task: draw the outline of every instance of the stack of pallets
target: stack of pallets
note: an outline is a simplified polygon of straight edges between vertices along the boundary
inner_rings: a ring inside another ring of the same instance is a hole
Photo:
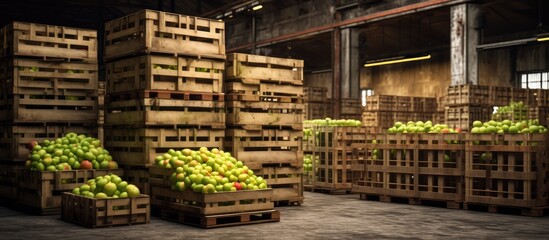
[[[0,29],[0,153],[0,178],[2,182],[1,197],[13,200],[41,199],[51,192],[41,192],[41,185],[36,188],[19,185],[15,180],[20,170],[28,174],[29,170],[22,170],[22,166],[28,157],[27,144],[32,141],[42,142],[43,140],[60,137],[69,132],[73,132],[90,136],[97,137],[97,128],[98,114],[97,99],[98,93],[97,34],[94,30],[21,22],[14,22]],[[28,206],[41,210],[50,207],[40,203]]]
[[[303,171],[302,128],[304,105],[302,101],[303,89],[303,61],[299,60],[278,58],[244,54],[228,54],[227,59],[227,68],[225,82],[227,113],[227,122],[225,150],[232,153],[234,157],[242,161],[253,170],[256,175],[263,176],[274,191],[273,200],[279,204],[301,204],[303,200],[303,192],[302,175]]]
[[[224,136],[225,116],[224,94],[222,92],[222,80],[225,67],[224,22],[151,10],[144,10],[109,22],[105,23],[105,52],[107,84],[105,127],[105,143],[111,154],[125,169],[130,181],[147,192],[148,167],[154,164],[155,156],[165,153],[171,148],[177,149],[186,148],[197,149],[201,147],[221,148]]]

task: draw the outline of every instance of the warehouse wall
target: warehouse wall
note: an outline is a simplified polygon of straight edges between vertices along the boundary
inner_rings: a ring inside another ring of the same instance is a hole
[[[483,51],[479,53],[479,85],[502,86],[513,86],[517,80],[517,72],[544,70],[549,69],[549,44],[537,44],[533,45],[513,47]]]
[[[442,96],[445,92],[450,83],[450,55],[449,51],[432,53],[432,58],[428,60],[413,62],[388,65],[369,68],[361,68],[360,84],[361,89],[368,88],[372,88],[376,94],[383,95],[393,95],[412,96],[427,97]]]

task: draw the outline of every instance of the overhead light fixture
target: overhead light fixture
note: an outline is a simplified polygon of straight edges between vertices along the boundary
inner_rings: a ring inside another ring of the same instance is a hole
[[[549,34],[540,34],[537,36],[537,40],[538,42],[545,41],[549,41]]]
[[[256,11],[261,9],[264,7],[261,5],[257,5],[253,7],[252,6],[252,10]]]
[[[401,56],[390,58],[375,60],[369,61],[363,66],[367,67],[371,67],[383,65],[393,64],[407,62],[423,60],[426,60],[431,58],[430,54],[426,55],[409,57],[405,56]]]

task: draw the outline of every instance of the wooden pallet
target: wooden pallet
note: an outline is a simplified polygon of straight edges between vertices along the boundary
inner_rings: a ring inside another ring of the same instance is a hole
[[[143,167],[147,166],[154,165],[154,158],[159,155],[166,153],[169,149],[181,149],[186,148],[197,149],[201,147],[216,148],[223,148],[223,139],[225,135],[224,129],[202,129],[194,127],[190,128],[163,128],[142,128],[118,126],[110,126],[105,128],[105,145],[113,157],[120,164],[131,166],[139,166]]]
[[[238,126],[244,126],[248,128],[257,127],[254,129],[261,129],[262,126],[283,126],[295,129],[302,129],[304,104],[264,102],[251,102],[229,101],[226,102],[227,112],[227,116],[226,121],[227,125]]]
[[[0,42],[4,43],[0,49],[0,56],[13,56],[40,57],[46,59],[59,59],[65,61],[78,61],[97,62],[98,56],[97,31],[93,30],[83,29],[61,26],[56,26],[41,24],[21,22],[13,22],[3,28],[0,37]]]
[[[545,216],[549,211],[549,206],[530,207],[526,207],[506,206],[490,204],[468,203],[463,203],[463,209],[477,211],[493,213],[498,213],[518,215],[526,216],[539,217]]]
[[[108,88],[109,94],[137,90],[159,90],[222,93],[223,89],[222,86],[223,74],[225,67],[224,61],[220,60],[202,59],[193,57],[177,56],[152,55],[148,54],[130,58],[113,61],[106,64],[107,78]]]
[[[31,208],[47,212],[51,210],[56,211],[60,209],[61,205],[61,196],[63,192],[70,191],[84,183],[89,179],[105,175],[109,173],[113,173],[119,176],[123,176],[123,169],[107,170],[77,170],[50,172],[45,172],[33,171],[26,169],[22,169],[17,173],[18,183],[18,195],[17,202],[21,205],[27,206]]]
[[[66,221],[78,224],[83,226],[92,228],[101,227],[108,227],[122,225],[145,224],[150,222],[150,201],[149,196],[141,194],[139,197],[99,199],[86,197],[65,192],[62,196],[61,218]]]
[[[87,125],[75,123],[73,124],[65,122],[66,123],[44,123],[7,124],[0,126],[0,153],[1,151],[0,160],[7,161],[23,161],[27,160],[29,152],[27,146],[30,141],[34,140],[38,142],[42,142],[46,139],[53,139],[64,136],[65,133],[73,132],[93,137],[97,137],[97,127],[94,125]]]
[[[304,201],[304,197],[289,197],[286,199],[274,201],[275,207],[292,206],[300,206],[302,205]]]
[[[202,101],[198,100],[194,101],[175,99],[167,99],[146,98],[142,99],[130,100],[123,101],[111,102],[106,109],[106,118],[105,125],[128,125],[151,126],[166,125],[211,126],[217,128],[224,128],[226,115],[223,101]]]
[[[93,96],[97,95],[92,93],[97,90],[98,84],[97,76],[98,72],[98,67],[96,63],[62,62],[50,62],[37,59],[18,58],[15,58],[0,62],[0,78],[3,82],[3,87],[7,88],[7,94],[55,95],[60,95],[65,93],[70,94],[75,91],[79,96],[86,94]]]
[[[247,101],[260,101],[277,102],[298,103],[302,103],[303,89],[302,85],[297,85],[282,83],[262,82],[258,80],[250,79],[228,79],[225,83],[225,92],[232,97],[230,100]]]
[[[462,209],[462,203],[453,201],[437,200],[418,199],[414,198],[404,197],[392,196],[373,194],[360,193],[360,199],[363,200],[377,201],[389,203],[401,203],[413,205],[419,205],[430,206],[441,207],[451,209]]]
[[[180,212],[176,212],[166,209],[161,209],[161,219],[167,220],[193,226],[204,228],[212,228],[234,226],[263,223],[272,222],[280,222],[280,212],[276,210],[269,210],[248,212],[225,214],[202,216],[193,215]]]
[[[327,102],[327,91],[328,89],[324,87],[304,87],[303,90],[303,98],[304,102],[314,103],[313,102],[319,103],[323,103]]]
[[[227,55],[227,62],[226,79],[256,79],[262,82],[270,82],[291,84],[298,85],[303,85],[303,79],[304,61],[302,60],[279,58],[256,55],[237,53],[232,53]]]
[[[351,193],[351,189],[337,189],[327,188],[317,187],[313,185],[312,189],[311,187],[311,192],[321,193],[333,195],[342,195],[349,194]]]
[[[274,129],[248,130],[236,128],[228,128],[225,133],[225,145],[224,149],[232,153],[234,157],[242,161],[252,169],[259,169],[265,164],[280,164],[278,163],[290,164],[295,167],[302,167],[303,163],[303,155],[301,147],[302,132],[299,130],[284,130]]]
[[[143,10],[105,23],[105,60],[110,61],[118,58],[135,54],[150,53],[164,53],[220,59],[225,59],[225,24],[216,20],[195,17],[151,10]]]
[[[167,100],[174,100],[197,101],[202,101],[207,102],[211,101],[215,103],[224,101],[225,95],[221,93],[195,92],[180,91],[162,90],[137,90],[133,91],[121,92],[112,93],[106,96],[106,103],[113,103],[121,101],[134,100],[140,100],[145,99],[149,102],[154,101],[158,99]],[[182,103],[180,102],[166,102],[166,104],[171,103],[176,106]],[[147,107],[151,105],[151,103],[147,103]],[[197,106],[203,106],[202,104]]]

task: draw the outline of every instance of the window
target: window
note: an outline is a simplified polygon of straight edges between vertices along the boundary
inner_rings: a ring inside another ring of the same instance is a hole
[[[373,89],[363,89],[361,92],[361,100],[362,106],[366,106],[366,97],[369,96],[373,95],[374,93]]]
[[[543,72],[534,72],[522,73],[519,75],[520,77],[521,88],[536,89],[549,89],[548,78],[549,72],[545,71]]]

